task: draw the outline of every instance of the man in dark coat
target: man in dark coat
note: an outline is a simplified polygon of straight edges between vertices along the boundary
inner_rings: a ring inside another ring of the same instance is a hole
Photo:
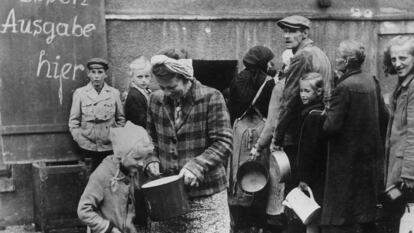
[[[353,41],[342,41],[338,49],[338,57],[336,61],[337,69],[344,73],[339,79],[337,87],[332,91],[332,97],[328,99],[330,107],[326,108],[326,119],[323,127],[328,136],[328,154],[324,198],[321,220],[323,233],[334,233],[377,232],[373,228],[373,222],[376,216],[377,196],[381,189],[379,180],[383,178],[382,170],[384,166],[377,161],[383,161],[384,151],[383,140],[381,136],[381,130],[386,130],[386,121],[388,114],[381,96],[378,84],[373,77],[360,71],[365,57],[364,48],[360,43]]]

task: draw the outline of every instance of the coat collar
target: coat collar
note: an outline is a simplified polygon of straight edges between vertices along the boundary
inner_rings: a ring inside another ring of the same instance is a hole
[[[91,82],[89,82],[86,87],[86,91],[88,92],[93,91],[97,92],[96,91]],[[103,91],[107,92],[110,91],[108,84],[107,85],[105,81],[102,89],[101,92]]]
[[[400,94],[402,89],[407,87],[411,82],[414,78],[414,74],[410,74],[403,80],[398,82],[397,86],[394,91],[392,97],[394,101],[399,95]],[[394,106],[395,108],[395,105]]]
[[[349,77],[356,74],[362,73],[362,71],[359,67],[358,69],[351,70],[344,73],[339,79],[337,85],[348,78]]]
[[[196,102],[203,98],[206,94],[205,90],[202,87],[202,85],[198,80],[194,79],[191,87],[187,94],[183,97],[183,102],[186,103]],[[164,105],[173,104],[173,102],[171,99],[164,95],[163,91],[162,93],[162,97],[158,100]]]
[[[319,101],[315,101],[317,102],[314,102],[304,106],[304,108],[301,113],[302,116],[304,117],[309,114],[312,110],[319,110],[324,108],[324,106],[322,102]]]
[[[131,83],[130,86],[131,88],[135,89],[145,97],[148,102],[149,100],[149,96],[151,92],[149,88],[148,89],[144,89],[138,86],[133,83]]]
[[[89,82],[86,87],[86,95],[91,99],[95,101],[98,101],[107,98],[107,94],[111,92],[111,90],[109,86],[104,81],[104,85],[100,93],[98,95],[98,93],[90,82]]]
[[[311,39],[307,38],[303,40],[302,40],[297,48],[294,52],[295,55],[297,51],[301,50],[306,47],[313,45],[314,42]]]
[[[171,125],[175,127],[177,133],[180,129],[185,123],[194,105],[194,103],[198,102],[200,100],[207,94],[204,88],[202,88],[202,84],[197,80],[194,79],[191,87],[187,94],[186,94],[182,100],[182,120],[179,125],[175,125],[173,119],[169,118]],[[162,91],[162,96],[157,100],[163,105],[164,111],[168,112],[168,109],[174,109],[174,103],[172,99],[165,96],[163,92]]]
[[[414,74],[409,74],[401,83],[401,87],[405,87],[404,88],[410,84],[410,83],[414,78]]]

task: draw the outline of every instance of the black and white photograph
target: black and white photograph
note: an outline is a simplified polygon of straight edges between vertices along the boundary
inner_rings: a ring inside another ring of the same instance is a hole
[[[0,233],[414,233],[414,0],[72,0],[2,0],[0,7]]]

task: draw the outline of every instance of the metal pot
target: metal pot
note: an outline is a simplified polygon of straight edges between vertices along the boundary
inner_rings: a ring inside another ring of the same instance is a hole
[[[176,175],[166,177],[154,180],[142,185],[142,190],[144,194],[146,202],[149,215],[152,221],[159,221],[164,220],[181,215],[187,213],[190,209],[188,201],[188,197],[185,191],[183,178]]]
[[[267,185],[269,180],[269,173],[267,168],[261,163],[257,161],[253,160],[248,160],[241,165],[238,170],[236,176],[238,185],[244,192],[251,193],[255,193],[259,192],[264,189]]]
[[[288,156],[287,155],[284,151],[278,150],[277,151],[273,151],[271,154],[271,156],[276,162],[276,170],[277,174],[281,177],[280,182],[282,182],[286,181],[289,177],[291,172],[291,168]]]

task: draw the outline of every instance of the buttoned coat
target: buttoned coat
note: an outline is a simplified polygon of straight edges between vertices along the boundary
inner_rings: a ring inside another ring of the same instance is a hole
[[[109,136],[110,127],[116,127],[123,126],[125,122],[123,107],[120,98],[120,92],[116,89],[110,86],[105,83],[99,95],[90,82],[86,86],[76,89],[73,95],[72,105],[69,118],[69,128],[74,140],[75,140],[82,149],[93,151],[108,151],[112,150],[112,145]]]
[[[365,74],[358,69],[345,74],[341,77],[337,86],[333,91],[330,101],[330,107],[326,109],[326,119],[323,126],[328,138],[328,151],[324,199],[322,210],[322,225],[342,225],[369,222],[374,221],[376,213],[377,197],[382,188],[383,180],[383,166],[384,148],[380,130],[386,129],[386,120],[388,116],[379,88],[373,77]]]
[[[182,120],[178,126],[174,125],[173,114],[174,106],[172,100],[166,96],[161,90],[154,92],[150,97],[147,119],[147,128],[148,132],[153,139],[154,149],[153,155],[147,158],[146,165],[152,162],[159,162],[163,171],[171,174],[178,174],[180,170],[184,167],[190,171],[197,177],[200,182],[200,187],[191,187],[187,188],[189,196],[193,197],[198,196],[208,196],[223,190],[227,187],[226,173],[224,165],[232,151],[232,133],[230,125],[230,119],[224,98],[218,90],[203,85],[195,79],[190,89],[184,98],[181,103],[182,113]]]
[[[146,119],[147,115],[148,102],[146,96],[140,91],[136,88],[132,86],[131,86],[126,99],[125,106],[125,118],[135,124],[143,127],[146,128],[146,123],[147,123]]]
[[[404,80],[399,82],[393,93],[390,100],[391,110],[391,115],[387,132],[387,141],[386,145],[387,149],[387,157],[388,161],[387,178],[386,186],[388,187],[396,183],[401,181],[401,178],[414,179],[414,81],[413,83],[414,74],[409,74]]]

